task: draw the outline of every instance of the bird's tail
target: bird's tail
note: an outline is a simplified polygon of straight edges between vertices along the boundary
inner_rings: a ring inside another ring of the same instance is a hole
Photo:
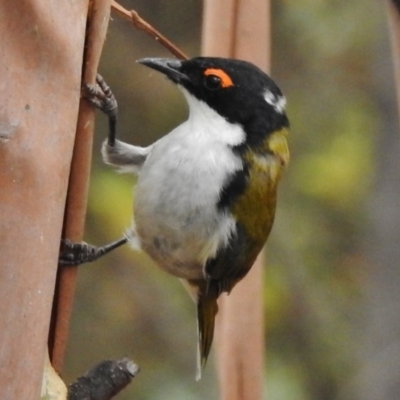
[[[202,370],[206,363],[211,347],[214,335],[215,317],[218,311],[217,299],[219,294],[216,285],[208,284],[205,282],[200,285],[198,293],[197,303],[198,339],[197,371],[196,378],[197,381],[201,378]]]

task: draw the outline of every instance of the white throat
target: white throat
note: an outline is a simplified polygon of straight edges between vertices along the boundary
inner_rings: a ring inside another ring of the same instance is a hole
[[[229,122],[210,107],[203,101],[199,100],[194,96],[189,93],[186,89],[181,86],[179,86],[183,93],[187,101],[189,108],[189,116],[187,122],[186,122],[194,127],[197,132],[201,126],[200,131],[204,132],[204,134],[213,135],[215,141],[219,141],[231,146],[235,146],[244,142],[246,138],[243,128],[238,124],[233,124]]]

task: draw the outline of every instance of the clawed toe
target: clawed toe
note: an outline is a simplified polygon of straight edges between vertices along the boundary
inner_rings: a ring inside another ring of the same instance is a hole
[[[117,102],[110,88],[107,84],[102,76],[98,74],[96,78],[96,85],[84,83],[83,88],[83,93],[85,98],[94,106],[102,111],[111,118],[116,118],[117,114],[118,108]]]
[[[61,245],[59,257],[59,265],[64,266],[76,266],[81,264],[90,262],[94,261],[113,250],[129,241],[125,235],[124,237],[111,243],[101,247],[92,245],[87,243],[83,242],[76,243],[66,239],[61,240]]]
[[[76,243],[66,239],[61,241],[61,248],[59,258],[59,265],[66,266],[75,266],[89,261],[87,255],[90,251],[90,247],[92,246],[84,242]]]

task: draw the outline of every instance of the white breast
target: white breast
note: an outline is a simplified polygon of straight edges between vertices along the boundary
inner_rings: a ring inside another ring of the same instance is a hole
[[[230,124],[207,106],[185,92],[190,108],[189,119],[166,136],[155,143],[140,172],[135,197],[134,215],[137,232],[143,249],[167,271],[182,278],[198,278],[202,276],[202,269],[208,258],[215,256],[219,247],[226,244],[235,228],[235,222],[232,217],[217,210],[217,205],[222,187],[233,172],[242,168],[242,160],[232,152],[231,146],[245,141],[244,133],[240,126]]]

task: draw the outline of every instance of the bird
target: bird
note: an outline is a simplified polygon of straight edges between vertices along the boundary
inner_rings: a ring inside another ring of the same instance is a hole
[[[92,104],[109,116],[109,134],[101,149],[104,162],[123,171],[138,175],[134,199],[132,225],[122,239],[101,247],[64,240],[60,257],[60,265],[73,265],[92,261],[127,242],[134,248],[148,254],[160,268],[183,281],[197,305],[198,349],[196,378],[200,379],[212,345],[219,296],[224,292],[230,293],[236,284],[246,276],[269,236],[274,221],[277,199],[277,187],[283,170],[290,160],[287,139],[289,131],[289,122],[286,112],[286,99],[274,81],[254,64],[243,60],[213,57],[197,57],[185,60],[162,58],[143,58],[139,63],[163,74],[181,90],[187,102],[189,111],[187,120],[148,147],[135,146],[116,139],[117,112],[118,104],[111,90],[102,77],[98,75],[96,85],[85,85],[85,95]]]

